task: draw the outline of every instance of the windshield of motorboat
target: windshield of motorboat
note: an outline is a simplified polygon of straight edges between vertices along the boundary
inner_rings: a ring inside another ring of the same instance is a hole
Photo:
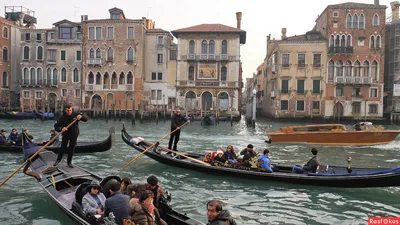
[[[326,131],[341,130],[346,130],[346,128],[342,125],[333,125],[329,126],[330,125],[326,126],[312,126],[296,127],[292,129],[295,131],[299,131],[316,132]]]

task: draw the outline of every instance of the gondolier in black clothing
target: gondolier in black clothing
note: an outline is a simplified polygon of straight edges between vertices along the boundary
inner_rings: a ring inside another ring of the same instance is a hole
[[[77,139],[79,135],[79,120],[86,122],[88,120],[88,116],[86,114],[78,113],[73,112],[72,105],[65,105],[63,113],[58,119],[54,126],[55,130],[58,132],[65,131],[62,135],[62,141],[61,148],[54,166],[58,165],[62,158],[64,153],[68,153],[67,163],[69,167],[73,168],[72,163],[72,157],[77,143]],[[66,128],[76,117],[77,121],[70,127],[68,129]],[[68,145],[69,142],[69,147]]]
[[[171,132],[175,130],[175,129],[179,129],[178,130],[171,134],[168,148],[173,150],[176,151],[177,151],[177,144],[179,140],[180,136],[180,128],[178,128],[187,122],[190,123],[190,120],[188,120],[180,114],[182,113],[178,107],[175,111],[175,114],[172,116],[171,121]],[[172,147],[172,143],[174,143],[173,148]]]

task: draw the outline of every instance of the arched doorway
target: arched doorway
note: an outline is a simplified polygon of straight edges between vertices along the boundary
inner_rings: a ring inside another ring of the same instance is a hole
[[[225,92],[221,92],[218,96],[218,105],[219,110],[228,110],[229,106],[229,97],[227,93]]]
[[[197,103],[196,98],[196,94],[192,91],[190,91],[186,93],[185,100],[185,104],[186,110],[194,110],[198,107],[196,107]]]
[[[57,102],[57,95],[54,93],[49,93],[48,96],[48,107],[49,111],[54,113],[56,112]]]
[[[334,106],[333,111],[334,117],[343,117],[344,113],[343,105],[339,102],[337,102]]]
[[[212,107],[212,94],[208,91],[207,91],[202,94],[202,109],[205,110],[210,110]]]
[[[103,103],[101,96],[97,94],[96,94],[92,97],[91,104],[91,109],[100,110],[102,110],[103,106],[102,108],[102,101]]]

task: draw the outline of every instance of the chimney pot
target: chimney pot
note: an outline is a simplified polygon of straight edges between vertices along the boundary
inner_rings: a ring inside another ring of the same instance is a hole
[[[237,26],[238,29],[241,29],[241,24],[242,12],[236,12]]]
[[[282,28],[282,35],[281,39],[283,40],[286,39],[286,33],[287,29],[286,28]]]

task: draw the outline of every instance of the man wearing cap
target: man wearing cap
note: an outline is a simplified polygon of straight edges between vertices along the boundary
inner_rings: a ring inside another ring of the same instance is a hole
[[[84,196],[82,200],[82,204],[83,208],[85,214],[93,215],[97,214],[102,215],[104,212],[104,210],[106,198],[104,194],[100,192],[101,188],[101,187],[98,182],[94,181],[92,181],[92,182],[87,188],[87,192]]]
[[[175,111],[175,114],[172,116],[171,121],[171,132],[175,130],[176,130],[175,132],[170,135],[169,146],[168,144],[168,149],[174,149],[172,150],[177,151],[177,144],[179,140],[180,136],[180,126],[181,126],[187,122],[190,123],[190,120],[188,120],[180,114],[182,113],[178,107]],[[174,143],[173,148],[172,147],[172,143],[173,145]]]
[[[0,145],[3,145],[7,143],[6,133],[8,133],[3,129],[1,130],[0,139]]]

